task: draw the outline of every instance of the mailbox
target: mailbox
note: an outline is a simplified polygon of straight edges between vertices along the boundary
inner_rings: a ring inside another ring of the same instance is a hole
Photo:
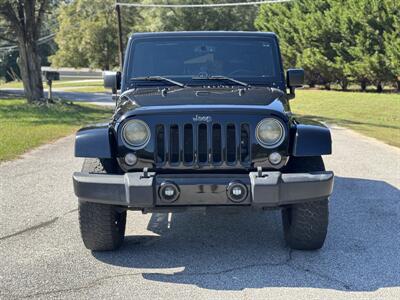
[[[59,72],[51,71],[43,71],[43,74],[45,78],[47,81],[60,80],[60,74]]]
[[[57,81],[60,80],[60,74],[59,72],[51,71],[43,71],[43,75],[45,78],[49,87],[48,98],[48,99],[52,99],[52,81],[55,80]]]

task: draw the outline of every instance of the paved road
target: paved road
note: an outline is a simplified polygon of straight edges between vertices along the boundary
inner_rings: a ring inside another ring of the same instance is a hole
[[[22,159],[0,164],[0,298],[53,298],[76,299],[84,298],[141,299],[256,299],[341,299],[400,299],[400,205],[400,150],[391,147],[344,129],[333,128],[335,155],[326,159],[327,167],[337,174],[334,195],[331,200],[331,220],[328,239],[324,248],[316,252],[290,251],[283,243],[279,212],[207,214],[172,214],[169,219],[165,214],[143,215],[135,212],[128,215],[127,236],[126,242],[120,251],[108,253],[92,253],[84,248],[80,239],[77,220],[77,203],[72,190],[71,173],[80,168],[82,160],[72,157],[73,137],[68,137],[24,155]]]
[[[98,105],[113,106],[115,105],[111,98],[111,93],[91,93],[75,92],[71,92],[60,90],[54,89],[53,92],[54,97],[76,102],[84,102]],[[12,94],[20,96],[24,95],[23,89],[0,88],[0,96],[2,92],[3,93]],[[45,97],[47,97],[47,91],[45,91]]]

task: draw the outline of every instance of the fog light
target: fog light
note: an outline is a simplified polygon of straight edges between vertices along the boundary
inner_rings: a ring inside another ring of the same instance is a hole
[[[239,187],[234,187],[232,190],[232,194],[236,196],[241,196],[243,194],[243,190]]]
[[[169,197],[170,197],[174,196],[175,192],[175,189],[169,186],[170,187],[166,187],[164,190],[164,194]]]
[[[247,197],[247,188],[243,183],[239,182],[232,182],[228,185],[227,190],[227,195],[230,200],[238,203],[244,201]]]
[[[160,187],[159,190],[159,195],[161,199],[162,200],[166,202],[172,202],[176,201],[179,197],[180,193],[179,189],[174,183],[170,182],[163,182]]]
[[[282,156],[277,152],[274,152],[269,155],[269,160],[271,163],[271,164],[275,165],[279,164],[282,160]]]
[[[124,160],[127,165],[132,166],[136,164],[137,162],[137,157],[136,155],[132,153],[128,153],[127,155],[126,153]]]

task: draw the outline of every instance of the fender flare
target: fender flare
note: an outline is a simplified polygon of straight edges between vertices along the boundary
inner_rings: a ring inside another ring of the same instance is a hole
[[[301,157],[308,156],[314,156],[327,155],[332,154],[332,142],[330,130],[326,126],[319,122],[306,120],[300,123],[300,122],[296,124],[293,136],[292,153],[293,156]]]
[[[92,126],[81,128],[76,134],[75,141],[75,157],[98,158],[113,158],[115,153],[113,143],[114,140],[108,124],[100,124]]]

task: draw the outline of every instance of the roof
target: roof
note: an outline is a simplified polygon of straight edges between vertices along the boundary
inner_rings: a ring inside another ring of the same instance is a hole
[[[221,36],[228,37],[232,36],[239,37],[237,36],[250,37],[271,37],[276,38],[276,34],[271,32],[267,32],[245,31],[177,31],[175,32],[149,32],[135,33],[131,35],[131,38],[141,38],[164,37],[187,37],[192,36],[190,37],[196,36],[194,37],[201,36]]]

